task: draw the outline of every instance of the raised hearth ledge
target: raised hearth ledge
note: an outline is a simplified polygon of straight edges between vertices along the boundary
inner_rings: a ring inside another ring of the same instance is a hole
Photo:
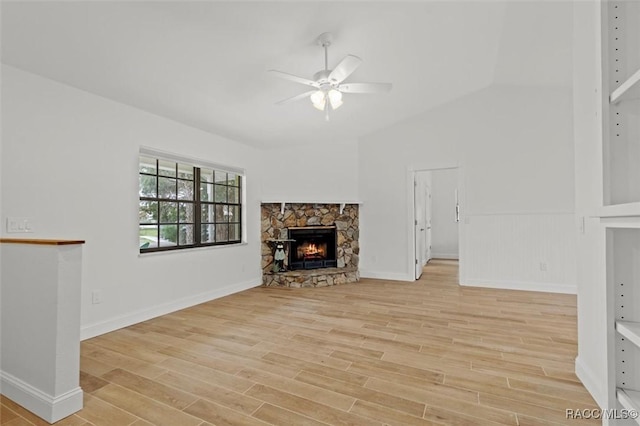
[[[340,284],[350,283],[359,281],[359,270],[355,267],[344,267],[342,268],[327,268],[304,270],[300,270],[281,272],[272,272],[263,274],[263,285],[269,287],[269,286],[290,287],[322,287]]]

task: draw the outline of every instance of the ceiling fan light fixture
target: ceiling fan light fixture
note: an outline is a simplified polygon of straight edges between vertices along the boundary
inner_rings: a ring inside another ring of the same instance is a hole
[[[328,48],[332,43],[333,39],[331,33],[323,33],[317,38],[318,43],[324,50],[324,69],[315,73],[312,80],[276,70],[270,70],[274,75],[313,88],[308,91],[275,103],[279,105],[309,97],[314,107],[319,110],[325,112],[325,116],[328,121],[330,110],[338,109],[343,103],[343,93],[360,94],[389,92],[392,87],[391,83],[345,83],[345,80],[361,65],[362,59],[354,55],[348,54],[331,70],[328,66]]]
[[[340,107],[343,103],[342,98],[342,94],[339,90],[333,89],[331,89],[328,93],[327,95],[332,108],[334,110]]]
[[[326,104],[327,99],[324,92],[321,90],[319,90],[315,92],[310,96],[310,99],[314,107],[319,110],[324,111]]]

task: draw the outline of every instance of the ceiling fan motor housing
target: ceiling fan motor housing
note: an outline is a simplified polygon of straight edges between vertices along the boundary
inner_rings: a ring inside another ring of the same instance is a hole
[[[323,86],[326,86],[329,88],[337,86],[337,81],[330,81],[329,78],[330,73],[331,74],[332,70],[321,70],[314,74],[313,78],[317,83],[320,87],[322,90]]]

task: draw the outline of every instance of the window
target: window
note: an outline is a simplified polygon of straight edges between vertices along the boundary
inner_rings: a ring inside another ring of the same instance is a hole
[[[191,162],[178,159],[167,159],[142,153],[139,159],[139,242],[140,252],[149,252],[238,243],[242,242],[242,177],[241,173],[214,167],[195,165]]]

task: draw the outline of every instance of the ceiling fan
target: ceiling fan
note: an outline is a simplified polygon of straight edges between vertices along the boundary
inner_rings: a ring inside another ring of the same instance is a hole
[[[276,70],[268,70],[275,76],[312,87],[314,89],[275,103],[279,105],[309,97],[314,107],[325,112],[325,119],[329,121],[329,110],[335,110],[343,104],[342,93],[364,94],[389,92],[392,87],[392,83],[347,83],[343,82],[358,68],[362,61],[358,56],[348,55],[332,70],[328,69],[328,47],[332,44],[333,38],[331,33],[323,33],[317,39],[317,43],[324,48],[325,60],[325,69],[314,74],[312,80]]]

